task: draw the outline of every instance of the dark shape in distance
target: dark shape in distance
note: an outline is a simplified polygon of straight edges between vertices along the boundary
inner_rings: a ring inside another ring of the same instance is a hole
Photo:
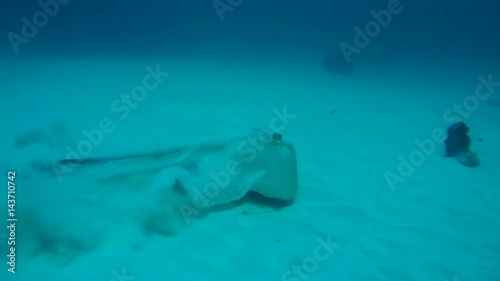
[[[325,71],[338,75],[347,76],[352,74],[354,69],[353,62],[348,62],[339,48],[335,48],[334,50],[327,54],[325,58],[322,61],[322,66]]]
[[[460,153],[468,152],[470,147],[471,141],[470,137],[467,135],[470,129],[464,122],[459,122],[454,124],[448,128],[448,136],[445,141],[446,149],[446,157],[456,157]]]
[[[448,128],[448,135],[445,141],[446,149],[446,157],[455,157],[458,162],[463,165],[469,167],[475,167],[479,166],[480,162],[478,154],[470,150],[471,140],[468,134],[470,129],[464,122],[459,122],[454,124]]]

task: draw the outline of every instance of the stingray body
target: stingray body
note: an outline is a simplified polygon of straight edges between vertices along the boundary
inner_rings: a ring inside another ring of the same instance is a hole
[[[259,130],[249,135],[232,139],[226,142],[179,147],[156,152],[106,157],[71,159],[64,159],[59,161],[59,165],[98,166],[110,167],[116,165],[123,167],[129,165],[134,168],[125,170],[122,174],[111,176],[100,181],[110,182],[119,178],[128,179],[128,175],[138,172],[143,173],[144,169],[151,171],[155,174],[164,174],[163,178],[169,178],[163,183],[158,179],[156,184],[162,188],[171,188],[185,195],[188,200],[199,198],[206,199],[203,207],[211,207],[240,199],[249,191],[254,191],[266,197],[289,201],[294,199],[297,191],[297,167],[295,150],[291,144],[284,142],[280,134],[271,134],[269,138],[262,138]],[[144,167],[140,170],[132,170],[138,167]]]

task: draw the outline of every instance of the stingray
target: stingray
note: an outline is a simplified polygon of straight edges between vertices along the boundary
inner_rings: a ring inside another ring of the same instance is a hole
[[[158,174],[161,170],[176,167],[185,172],[187,176],[176,178],[174,188],[193,197],[193,190],[201,189],[200,185],[208,186],[207,179],[217,182],[213,174],[230,174],[230,183],[220,188],[216,198],[210,198],[210,206],[222,204],[241,199],[248,191],[254,191],[265,197],[289,201],[294,199],[297,191],[297,173],[296,152],[292,145],[282,140],[281,134],[273,134],[269,141],[264,140],[254,146],[250,145],[250,139],[258,139],[261,131],[257,131],[248,136],[236,138],[225,142],[212,144],[203,144],[196,146],[185,146],[167,149],[162,151],[135,154],[74,159],[63,159],[58,162],[60,165],[99,166],[104,164],[146,162],[156,161],[155,168],[149,169]],[[133,170],[118,175],[119,178],[128,179]],[[235,166],[241,173],[233,173],[229,171],[231,165]],[[181,186],[184,190],[179,190]]]

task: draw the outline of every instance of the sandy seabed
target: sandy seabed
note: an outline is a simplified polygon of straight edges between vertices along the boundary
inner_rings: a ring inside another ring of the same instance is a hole
[[[480,155],[481,166],[468,169],[452,159],[443,157],[443,143],[427,142],[429,151],[421,160],[414,158],[420,144],[431,138],[436,129],[446,130],[452,119],[461,115],[453,108],[475,93],[479,75],[500,80],[487,66],[473,70],[412,64],[384,67],[374,64],[358,65],[353,76],[335,76],[322,70],[315,54],[311,52],[294,61],[287,57],[263,60],[253,59],[163,57],[136,59],[39,59],[4,63],[0,98],[4,117],[1,121],[4,134],[1,139],[3,171],[15,170],[17,187],[16,274],[9,274],[4,264],[6,280],[381,280],[499,280],[500,246],[500,177],[500,134],[498,129],[500,88],[476,106],[464,107],[468,116],[462,119],[471,127],[472,149]],[[41,164],[66,158],[68,142],[75,151],[87,132],[100,128],[107,130],[98,144],[93,144],[88,156],[93,157],[149,152],[179,146],[226,140],[255,128],[269,127],[276,110],[290,114],[289,122],[281,127],[283,139],[296,147],[300,187],[292,205],[281,208],[262,200],[241,200],[192,218],[189,224],[173,224],[174,234],[165,235],[148,229],[145,214],[155,211],[149,186],[156,170],[142,170],[148,163],[137,163],[131,166],[109,165],[78,167],[64,175],[62,182]],[[132,103],[122,98],[142,84],[148,67],[170,73],[154,83],[140,102]],[[386,179],[387,172],[400,176],[401,159],[410,161],[410,170],[392,185]],[[1,251],[7,254],[8,248],[3,238]],[[35,134],[20,142],[30,132]]]

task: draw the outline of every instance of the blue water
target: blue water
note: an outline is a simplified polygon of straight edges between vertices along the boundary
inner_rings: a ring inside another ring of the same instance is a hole
[[[15,216],[15,228],[0,227],[1,280],[437,280],[500,280],[500,177],[500,130],[500,2],[495,0],[465,1],[384,0],[368,1],[274,1],[226,0],[204,1],[105,1],[47,0],[14,2],[0,2],[0,101],[2,136],[0,143],[0,162],[7,184],[4,197],[6,227]],[[232,184],[233,194],[247,192],[273,166],[279,176],[268,188],[288,184],[296,166],[299,186],[294,200],[285,204],[250,194],[196,214],[188,224],[175,210],[191,190],[188,186],[201,186],[210,180],[208,173],[228,168],[228,162],[246,155],[233,156],[239,142],[261,127],[280,133],[297,158],[263,152],[243,170],[243,176]],[[480,164],[471,168],[462,158],[444,157],[446,130],[460,120],[470,126],[471,151],[477,154]],[[67,159],[89,158],[91,163],[58,162]],[[289,120],[282,119],[284,111],[290,112]]]
[[[396,60],[395,54],[426,58],[431,61],[465,57],[487,61],[498,60],[498,1],[481,1],[473,4],[461,3],[438,3],[422,1],[401,1],[399,5],[386,1],[373,1],[351,4],[340,1],[317,1],[313,3],[295,1],[268,3],[264,1],[234,1],[235,7],[224,5],[225,2],[208,3],[201,1],[190,2],[172,1],[156,1],[146,4],[135,1],[122,1],[105,3],[70,1],[65,5],[59,5],[59,10],[54,17],[49,17],[46,24],[28,44],[19,46],[19,56],[34,54],[77,56],[94,55],[115,56],[119,55],[138,56],[188,48],[193,54],[214,54],[259,52],[255,47],[250,49],[250,45],[260,46],[260,50],[274,45],[294,47],[309,46],[324,48],[333,48],[342,40],[352,45],[354,34],[353,28],[358,25],[362,30],[373,17],[369,11],[379,12],[393,6],[394,14],[367,50],[366,60],[389,56]],[[33,15],[42,8],[34,1],[20,5],[7,2],[2,4],[2,33],[13,32],[21,36],[22,16],[32,21]],[[12,47],[3,39],[2,48],[6,55],[12,54]]]

